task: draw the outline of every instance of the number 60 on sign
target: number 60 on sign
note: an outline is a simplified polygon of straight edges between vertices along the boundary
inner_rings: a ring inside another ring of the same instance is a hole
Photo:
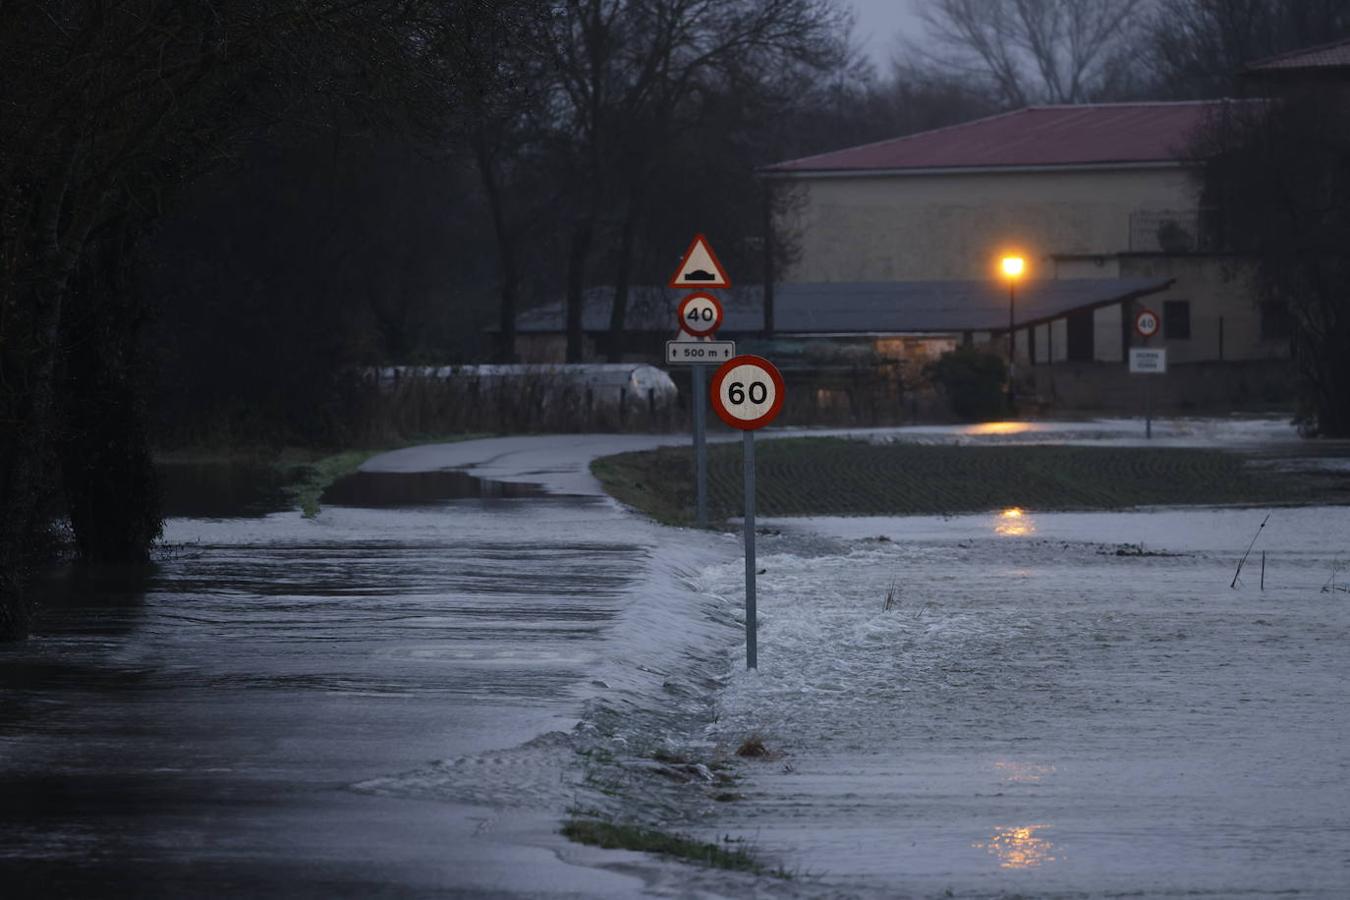
[[[711,384],[711,402],[715,412],[727,425],[740,430],[755,430],[772,422],[781,410],[785,395],[784,381],[777,368],[767,360],[754,355],[741,355],[728,360],[714,374]]]

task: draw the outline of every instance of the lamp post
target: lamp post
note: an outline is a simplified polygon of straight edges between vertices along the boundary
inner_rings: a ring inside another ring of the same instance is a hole
[[[1016,280],[1024,274],[1025,264],[1023,257],[1010,255],[1002,258],[1001,263],[1002,272],[1007,277],[1009,290],[1008,379],[1007,399],[1010,414],[1015,411],[1015,288]]]

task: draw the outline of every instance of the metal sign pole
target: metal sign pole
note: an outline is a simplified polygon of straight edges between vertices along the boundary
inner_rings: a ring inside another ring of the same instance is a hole
[[[696,524],[699,529],[707,528],[707,472],[705,430],[705,404],[707,399],[705,389],[705,367],[701,364],[694,364],[692,374],[693,386],[690,398],[694,407],[693,411],[694,429],[693,439],[696,471]]]
[[[1151,398],[1151,380],[1145,375],[1145,399],[1146,421],[1146,440],[1151,440],[1151,413],[1152,409]],[[1147,348],[1149,344],[1149,337],[1145,336],[1143,340],[1144,347]]]
[[[753,431],[748,430],[743,433],[744,483],[745,498],[744,531],[746,577],[745,621],[746,634],[747,669],[757,669],[756,574],[755,545],[755,472]]]
[[[1151,435],[1152,431],[1151,426],[1152,411],[1151,394],[1151,380],[1145,375],[1145,394],[1146,416],[1146,439],[1151,440]]]
[[[755,527],[756,483],[753,432],[773,421],[782,410],[786,389],[782,375],[770,361],[754,355],[741,355],[725,362],[713,375],[709,393],[713,409],[726,425],[743,431],[743,456],[744,514],[746,662],[748,670],[757,669],[757,631]]]

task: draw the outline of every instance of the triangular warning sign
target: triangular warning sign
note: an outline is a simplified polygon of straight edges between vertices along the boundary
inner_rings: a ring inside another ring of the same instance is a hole
[[[667,285],[672,288],[700,287],[705,288],[729,288],[731,284],[724,270],[707,240],[702,234],[697,234],[686,251],[676,272]]]

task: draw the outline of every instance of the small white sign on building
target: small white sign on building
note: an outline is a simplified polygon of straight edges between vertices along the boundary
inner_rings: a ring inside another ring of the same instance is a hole
[[[1129,352],[1129,373],[1134,374],[1165,374],[1167,370],[1166,349],[1131,348]]]

